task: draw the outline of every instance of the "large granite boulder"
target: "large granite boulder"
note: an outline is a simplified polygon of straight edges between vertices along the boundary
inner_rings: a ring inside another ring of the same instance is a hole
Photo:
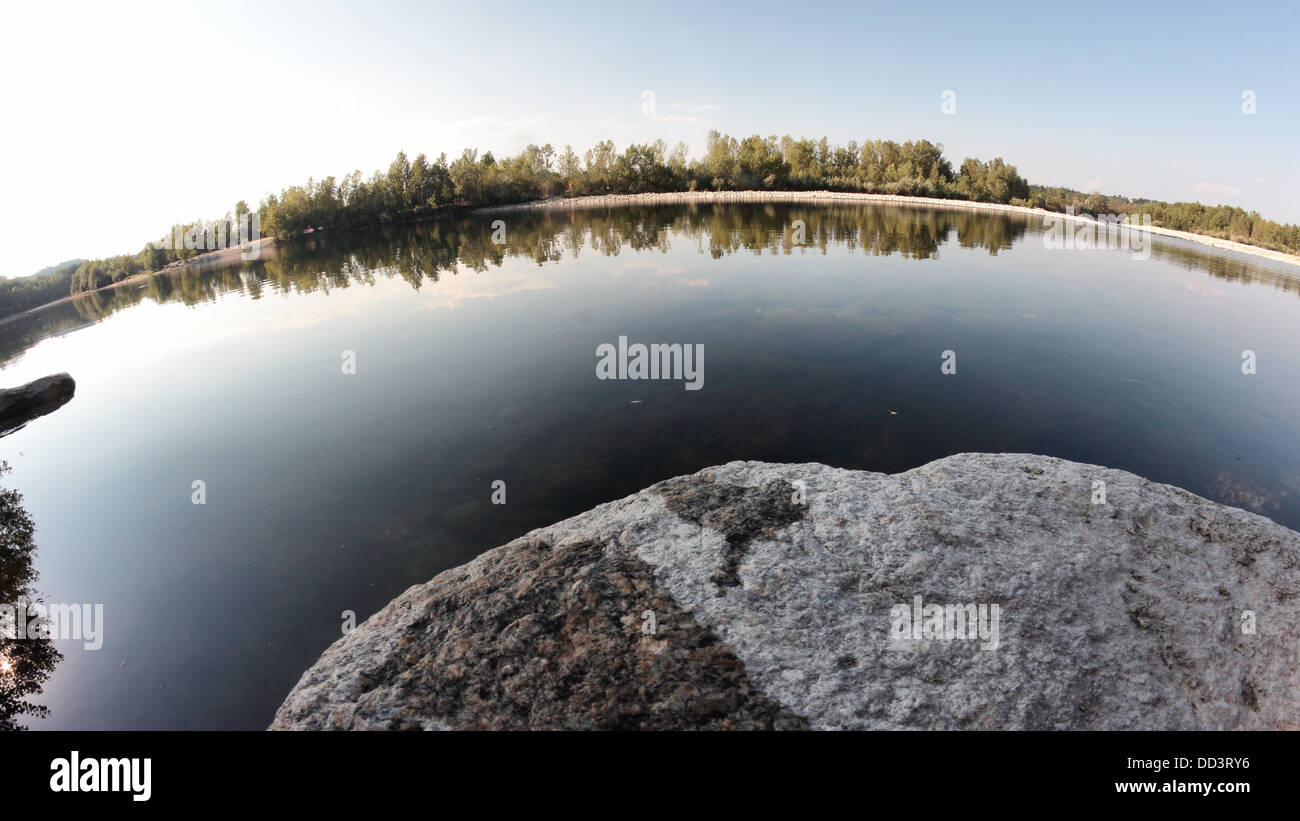
[[[0,389],[0,437],[22,427],[30,420],[52,412],[71,400],[75,392],[75,382],[68,373],[60,373],[41,378],[22,386],[9,389]]]
[[[895,476],[816,465],[733,462],[669,481],[531,533],[410,589],[325,651],[279,707],[272,729],[759,728],[877,728],[1158,729],[1297,728],[1300,721],[1300,535],[1259,516],[1117,470],[1026,454],[959,454]]]

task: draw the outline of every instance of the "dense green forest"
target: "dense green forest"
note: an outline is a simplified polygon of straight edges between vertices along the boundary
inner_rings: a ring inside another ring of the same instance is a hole
[[[431,162],[422,154],[411,160],[402,152],[386,171],[364,179],[358,171],[339,179],[329,177],[286,189],[260,203],[261,231],[276,238],[289,238],[305,231],[375,224],[430,215],[441,209],[528,201],[547,197],[705,190],[839,190],[1009,202],[1029,196],[1028,183],[999,158],[987,163],[968,158],[956,173],[938,145],[925,141],[877,141],[836,147],[822,140],[750,136],[741,140],[711,131],[704,157],[689,161],[684,143],[670,149],[662,142],[629,146],[620,154],[611,141],[603,141],[580,157],[569,147],[559,154],[549,145],[528,147],[517,156],[500,159],[468,149],[450,163],[444,155]]]
[[[704,156],[690,160],[685,143],[669,148],[663,141],[630,145],[620,154],[611,141],[603,141],[580,156],[570,147],[559,153],[550,145],[530,145],[516,156],[500,158],[468,148],[453,160],[400,153],[386,171],[364,178],[359,170],[339,178],[331,176],[290,187],[261,201],[257,212],[260,234],[286,240],[313,231],[363,227],[424,218],[478,206],[528,201],[547,197],[705,190],[823,190],[921,196],[1011,204],[1096,214],[1151,213],[1153,225],[1238,241],[1285,252],[1300,253],[1300,226],[1279,224],[1237,207],[1126,198],[1030,184],[1000,157],[987,162],[967,157],[956,170],[939,145],[925,140],[899,142],[880,140],[833,145],[825,137],[818,140],[752,136],[741,139],[709,132]],[[149,245],[138,253],[64,264],[27,279],[0,279],[0,316],[19,312],[62,296],[105,286],[140,272],[155,271],[205,252],[201,243]],[[243,200],[222,218],[174,226],[168,236],[234,236],[249,209]]]

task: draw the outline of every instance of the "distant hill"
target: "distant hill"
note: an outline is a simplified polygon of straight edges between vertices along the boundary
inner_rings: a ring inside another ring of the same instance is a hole
[[[0,317],[16,314],[59,299],[68,295],[73,274],[86,260],[72,259],[40,270],[31,275],[15,277],[0,277]]]
[[[19,275],[14,278],[39,277],[60,272],[64,269],[69,269],[73,270],[87,260],[83,259],[72,259],[41,269],[30,275]]]

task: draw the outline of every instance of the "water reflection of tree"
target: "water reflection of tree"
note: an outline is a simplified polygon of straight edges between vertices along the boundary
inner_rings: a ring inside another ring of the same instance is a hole
[[[604,256],[616,256],[624,250],[665,252],[682,239],[715,258],[743,252],[757,254],[827,253],[833,246],[875,256],[897,255],[911,259],[933,258],[946,243],[996,254],[1024,238],[1031,220],[1023,216],[975,211],[867,204],[826,206],[776,203],[625,207],[513,212],[351,231],[322,232],[308,241],[280,246],[261,259],[224,266],[194,266],[74,297],[71,310],[54,306],[38,315],[66,326],[96,321],[144,299],[193,305],[217,299],[222,293],[239,292],[258,300],[268,293],[307,293],[374,283],[380,277],[399,277],[417,289],[463,270],[484,272],[512,258],[543,265],[590,250]],[[1225,279],[1267,283],[1291,292],[1300,292],[1300,281],[1258,262],[1198,251],[1175,243],[1162,243],[1153,247],[1153,256]],[[0,360],[15,358],[35,341],[57,331],[35,329],[0,339]],[[504,242],[494,242],[493,222],[501,218],[506,224]],[[803,244],[795,244],[794,222],[803,222]]]
[[[46,717],[49,708],[31,703],[29,698],[41,692],[46,681],[62,657],[49,638],[17,638],[12,624],[5,623],[0,630],[0,730],[11,730],[20,728],[19,719],[24,716]],[[33,520],[23,507],[21,494],[11,489],[0,488],[0,603],[18,608],[35,599],[34,585],[37,575],[33,565],[35,549]],[[0,477],[10,470],[6,462],[0,461]]]
[[[360,281],[366,275],[400,276],[415,287],[462,269],[481,272],[504,263],[507,258],[528,259],[540,265],[579,255],[586,247],[601,255],[616,256],[625,249],[637,251],[668,251],[674,237],[685,237],[717,257],[739,252],[788,253],[793,250],[791,227],[796,219],[804,223],[804,246],[824,251],[835,245],[879,255],[899,254],[912,258],[931,258],[954,231],[963,247],[987,247],[992,254],[1010,247],[1027,231],[1027,222],[998,215],[870,206],[824,208],[783,204],[766,206],[642,207],[508,213],[504,242],[493,242],[492,217],[321,237],[311,247],[295,246],[256,266],[262,280],[278,290],[308,291]]]
[[[89,325],[91,321],[78,314],[69,300],[51,305],[33,314],[10,318],[3,323],[0,335],[0,366],[9,366],[19,361],[26,351],[43,339],[73,331]]]

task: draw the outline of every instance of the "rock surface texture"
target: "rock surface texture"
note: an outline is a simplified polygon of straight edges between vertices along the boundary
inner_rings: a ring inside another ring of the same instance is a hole
[[[40,378],[21,387],[0,390],[0,436],[19,429],[32,419],[52,412],[71,400],[75,392],[75,382],[68,373],[60,373]]]
[[[1300,535],[1259,516],[1116,470],[1039,456],[961,453],[897,475],[835,469],[823,465],[735,462],[666,481],[516,540],[408,590],[326,651],[289,694],[273,721],[272,729],[1164,729],[1295,728],[1300,726]],[[997,646],[949,622],[949,635],[899,627],[900,612],[915,613],[916,596],[925,604],[998,605]]]

